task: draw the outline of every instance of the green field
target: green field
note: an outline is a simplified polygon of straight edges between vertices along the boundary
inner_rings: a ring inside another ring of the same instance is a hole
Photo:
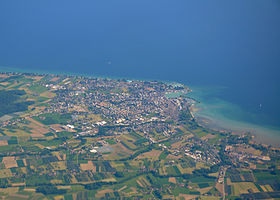
[[[71,114],[67,113],[68,114],[52,113],[47,113],[36,117],[32,117],[36,120],[46,125],[57,124],[66,124],[72,119]]]

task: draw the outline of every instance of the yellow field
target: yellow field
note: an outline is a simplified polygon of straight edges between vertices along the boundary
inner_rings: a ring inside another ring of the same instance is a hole
[[[260,186],[263,190],[265,192],[273,192],[273,190],[270,185],[260,185]]]
[[[71,180],[71,182],[76,183],[79,181],[74,177],[76,176],[72,175]]]
[[[115,192],[111,189],[104,189],[106,190],[102,190],[98,191],[96,195],[95,196],[96,198],[100,198],[104,196],[105,196],[106,193],[110,193]]]
[[[30,78],[38,81],[42,79],[43,78],[45,77],[43,76],[25,76],[26,78]]]
[[[140,165],[144,165],[144,161],[140,160],[132,160],[128,163],[132,166],[137,167]]]
[[[29,136],[29,133],[25,132],[22,130],[17,129],[13,129],[13,132],[10,131],[6,129],[5,128],[3,132],[8,136]]]
[[[58,124],[54,124],[49,126],[50,127],[56,131],[57,132],[61,132],[65,130],[62,125]]]
[[[214,177],[218,177],[219,173],[220,172],[215,172],[217,173],[210,173],[207,175]]]
[[[182,174],[187,174],[185,173],[190,174],[191,174],[194,169],[195,171],[195,168],[191,168],[187,167],[188,168],[182,168],[181,165],[177,165],[178,168]]]
[[[29,127],[33,129],[30,131],[34,134],[44,134],[49,132],[49,130],[48,130],[42,126],[39,126],[33,123],[31,123],[30,122]]]
[[[124,168],[124,164],[122,163],[118,163],[112,162],[110,163],[112,167],[118,169],[116,170],[120,171]]]
[[[260,155],[261,155],[262,152],[261,151],[256,149],[252,147],[248,148],[238,147],[237,150],[239,152],[243,152],[250,153],[257,156]]]
[[[31,134],[29,135],[33,138],[43,138],[45,136],[43,134],[37,133],[33,133],[35,134]]]
[[[57,157],[59,161],[65,160],[63,158],[65,154],[63,154],[60,152],[54,151],[56,152],[52,152],[53,155]]]
[[[147,158],[153,160],[151,161],[158,160],[158,158],[162,152],[163,151],[157,150],[151,150],[153,151],[146,152],[142,154],[141,154],[136,158],[140,159],[144,159]]]
[[[191,167],[184,168],[180,166],[182,165],[177,165],[178,168],[182,174],[189,173],[187,174],[191,174],[193,170],[197,169],[206,168],[210,168],[203,163],[198,162],[197,164],[196,162],[196,167],[190,168]]]
[[[176,198],[172,195],[163,195],[162,198],[164,200],[174,200]]]
[[[92,114],[93,115],[89,115],[88,114],[87,119],[89,119],[93,122],[100,121],[102,120],[102,117],[100,115],[96,115]]]
[[[198,189],[198,190],[201,194],[205,194],[206,193],[211,189],[213,188],[211,186],[209,187]]]
[[[159,168],[159,174],[162,175],[167,175],[167,173],[164,167],[160,167],[162,168]]]
[[[19,168],[21,169],[22,173],[26,174],[27,173],[27,169],[28,168],[24,167]],[[25,160],[24,164],[25,162],[25,165],[27,165]]]
[[[33,192],[35,192],[37,190],[33,188],[25,188],[24,191]]]
[[[134,142],[136,140],[130,137],[128,136],[130,135],[125,134],[127,135],[122,135],[120,138],[120,139],[131,140]]]
[[[40,96],[48,98],[52,98],[56,96],[56,94],[48,91],[41,93]]]
[[[64,200],[64,196],[62,195],[57,195],[59,196],[55,196],[54,199],[57,200]]]
[[[61,185],[56,187],[59,189],[71,189],[71,186],[69,185]]]
[[[205,163],[199,162],[197,162],[196,165],[196,169],[206,168],[209,169],[209,165],[208,167]]]
[[[179,198],[181,199],[188,200],[194,199],[199,196],[197,195],[193,195],[183,194],[179,194]]]
[[[240,194],[249,193],[248,190],[251,189],[252,189],[254,193],[259,192],[260,192],[257,187],[256,187],[254,183],[250,182],[240,182],[238,183],[232,183],[233,189],[233,195],[238,196]]]
[[[56,162],[51,162],[51,164],[54,168],[54,170],[65,170],[66,169],[66,165],[65,161],[58,161]]]
[[[178,156],[170,154],[166,157],[166,159],[173,160],[177,160],[181,158],[183,156],[181,155],[176,155]]]
[[[50,183],[55,184],[61,184],[62,182],[62,180],[54,179],[50,181],[52,182]]]
[[[18,192],[19,188],[17,187],[9,187],[7,188],[0,188],[0,193],[8,195],[9,194],[14,194]]]
[[[36,144],[34,145],[40,148],[40,149],[44,149],[46,147],[40,144]]]
[[[2,161],[7,169],[15,167],[18,167],[17,162],[16,163],[15,157],[3,157],[3,160]]]
[[[12,183],[13,188],[14,187],[19,186],[25,186],[25,183]]]
[[[132,149],[134,149],[138,147],[131,142],[132,140],[133,142],[136,141],[128,136],[130,135],[123,135],[118,138],[118,139],[122,141],[126,144],[127,144],[128,147]]]
[[[11,169],[1,169],[0,172],[0,178],[2,178],[11,177],[12,175],[11,171],[9,170]]]
[[[172,147],[174,148],[178,148],[184,145],[181,143],[183,143],[182,139],[181,141],[171,144]]]
[[[137,181],[138,184],[142,187],[151,186],[151,185],[146,179],[144,176],[140,176]]]
[[[136,180],[137,184],[141,187],[144,188],[144,185],[138,180]]]
[[[102,182],[116,182],[116,179],[114,178],[105,178],[107,179],[102,179]]]
[[[213,196],[201,196],[200,199],[203,200],[217,200],[217,197]]]
[[[176,184],[176,178],[174,177],[169,177],[169,178],[168,182]]]
[[[80,164],[80,168],[84,171],[89,170],[93,170],[91,171],[96,172],[96,166],[91,162],[93,161],[88,161],[88,163],[82,163]]]

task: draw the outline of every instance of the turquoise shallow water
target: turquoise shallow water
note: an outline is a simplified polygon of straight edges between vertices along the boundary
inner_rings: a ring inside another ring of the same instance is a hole
[[[267,115],[262,113],[262,106],[256,105],[258,112],[249,112],[243,109],[239,106],[221,98],[223,91],[228,89],[226,87],[218,86],[211,86],[213,87],[205,86],[203,87],[191,86],[192,92],[187,95],[197,100],[199,102],[194,106],[195,110],[194,115],[202,124],[213,128],[225,130],[242,133],[249,132],[255,135],[256,140],[270,144],[279,145],[280,139],[280,130],[279,126],[273,126],[266,123]]]

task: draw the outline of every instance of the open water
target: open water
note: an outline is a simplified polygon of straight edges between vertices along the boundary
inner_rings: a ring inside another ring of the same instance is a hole
[[[210,117],[213,121],[229,128],[236,127],[260,127],[266,130],[257,129],[263,136],[272,135],[279,143],[280,111],[280,83],[279,79],[280,67],[280,5],[279,0],[237,0],[233,1],[213,0],[198,1],[174,0],[109,0],[59,1],[53,0],[45,1],[27,0],[0,1],[0,62],[1,70],[33,71],[40,72],[86,74],[91,76],[118,77],[141,79],[174,81],[190,85],[193,90],[193,95],[201,100],[199,115]]]

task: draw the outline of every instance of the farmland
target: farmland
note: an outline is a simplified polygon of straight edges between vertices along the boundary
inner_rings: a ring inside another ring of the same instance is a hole
[[[159,82],[112,80],[73,76],[8,73],[3,73],[0,77],[0,88],[2,109],[6,101],[5,96],[10,99],[11,109],[1,111],[0,128],[0,196],[7,199],[120,199],[128,198],[135,199],[220,199],[224,196],[228,199],[242,198],[261,196],[275,198],[279,198],[280,184],[279,161],[279,149],[252,142],[250,135],[234,135],[230,133],[216,131],[200,126],[192,116],[189,109],[194,101],[182,95],[178,97],[166,97],[166,95],[179,90],[174,85]],[[180,93],[189,93],[188,87],[182,86]]]

